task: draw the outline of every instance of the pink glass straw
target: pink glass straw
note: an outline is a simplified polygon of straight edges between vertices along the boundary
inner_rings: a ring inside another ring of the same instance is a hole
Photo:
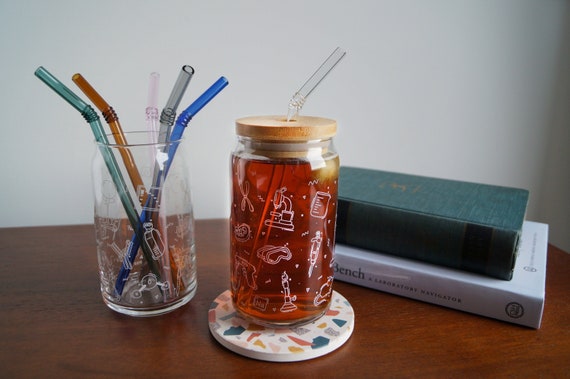
[[[158,92],[160,75],[156,72],[152,72],[150,75],[150,79],[148,93],[148,104],[145,110],[146,118],[147,129],[149,133],[149,143],[155,143],[158,141],[159,125],[158,118],[159,120],[158,103]]]

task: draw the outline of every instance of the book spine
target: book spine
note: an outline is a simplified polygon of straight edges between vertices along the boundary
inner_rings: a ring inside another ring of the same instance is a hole
[[[378,253],[367,254],[360,250],[355,254],[345,254],[346,250],[350,251],[353,247],[337,245],[334,264],[335,279],[369,288],[410,298],[470,313],[488,317],[533,328],[539,328],[542,316],[543,306],[543,299],[529,295],[519,293],[515,290],[508,290],[481,285],[476,281],[462,280],[455,277],[447,277],[436,271],[431,271],[425,268],[407,268],[403,265],[396,265],[382,262],[372,256]],[[467,273],[463,275],[477,276]]]
[[[347,200],[339,197],[337,219],[336,242],[394,255],[481,274],[504,280],[510,280],[515,262],[517,243],[520,236],[520,231],[507,230],[421,213]]]

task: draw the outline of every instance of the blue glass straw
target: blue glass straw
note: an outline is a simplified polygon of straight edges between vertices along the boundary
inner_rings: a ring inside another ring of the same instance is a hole
[[[151,211],[147,211],[147,209],[153,209],[156,204],[156,200],[158,197],[162,183],[166,178],[178,146],[178,142],[182,137],[184,131],[192,118],[207,104],[224,88],[230,83],[225,77],[221,77],[212,85],[198,98],[187,108],[181,113],[177,119],[173,130],[169,140],[177,142],[171,145],[168,151],[168,158],[160,172],[156,177],[156,181],[152,187],[146,203],[141,214],[140,223],[141,225],[149,219],[152,213]],[[130,269],[124,264],[123,264],[118,275],[115,285],[115,295],[121,296],[126,282],[130,273]],[[139,247],[141,239],[134,235],[131,240],[131,243],[127,252],[127,258],[130,262],[132,267]]]
[[[95,110],[44,68],[40,66],[35,72],[35,75],[77,110],[78,110],[89,124],[95,137],[96,141],[104,145],[108,145],[108,140],[98,115]],[[139,222],[140,218],[133,202],[129,195],[129,191],[114,155],[105,149],[101,149],[102,156],[109,171],[122,204],[132,227],[135,232],[135,239],[139,240],[143,235],[144,232],[142,226]],[[143,245],[143,252],[149,264],[150,269],[160,278],[152,257],[152,252]]]

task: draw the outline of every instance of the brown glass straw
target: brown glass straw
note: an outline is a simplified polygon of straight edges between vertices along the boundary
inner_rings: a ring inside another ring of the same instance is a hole
[[[94,104],[102,113],[105,120],[111,129],[115,142],[119,145],[128,145],[122,129],[117,115],[115,111],[86,80],[81,74],[77,73],[72,78],[73,81],[80,89]],[[123,148],[119,148],[119,150],[136,193],[139,195],[139,202],[144,206],[147,200],[148,194],[146,190],[142,179],[130,150]]]

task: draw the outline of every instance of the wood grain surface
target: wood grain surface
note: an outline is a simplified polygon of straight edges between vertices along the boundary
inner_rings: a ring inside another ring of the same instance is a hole
[[[375,377],[493,378],[508,377],[568,377],[570,373],[570,301],[570,256],[554,246],[549,245],[546,301],[542,327],[535,330],[335,281],[335,289],[350,301],[356,313],[355,331],[345,345],[327,356],[297,363],[274,363],[252,360],[231,352],[216,342],[209,332],[207,314],[212,300],[229,286],[228,220],[197,220],[198,292],[189,304],[167,315],[149,318],[133,318],[115,313],[104,305],[100,293],[93,225],[16,228],[0,228],[0,289],[0,376],[6,378],[27,377],[109,378],[113,377],[196,378],[215,377],[236,378]]]

